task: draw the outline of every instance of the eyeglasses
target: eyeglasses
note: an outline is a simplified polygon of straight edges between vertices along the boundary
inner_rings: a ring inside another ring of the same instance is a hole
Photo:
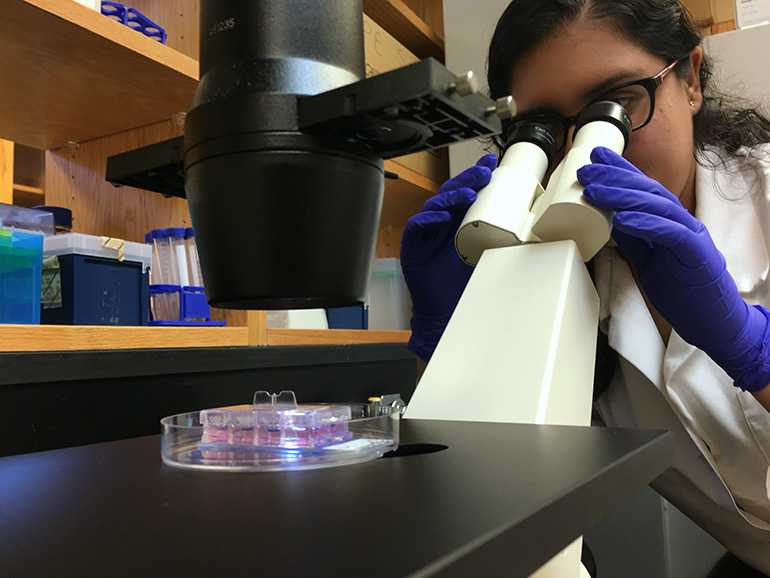
[[[651,77],[625,83],[611,89],[592,101],[577,114],[569,117],[543,114],[524,115],[510,123],[507,129],[507,134],[511,134],[516,127],[524,123],[536,122],[545,125],[554,135],[558,153],[566,146],[567,139],[577,119],[584,110],[593,104],[600,101],[613,101],[623,106],[630,116],[632,123],[632,131],[636,131],[649,123],[654,113],[656,89],[660,86],[667,75],[681,60],[676,60],[667,66],[657,74]]]

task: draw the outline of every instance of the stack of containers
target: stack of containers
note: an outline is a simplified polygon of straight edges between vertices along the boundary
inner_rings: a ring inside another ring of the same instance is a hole
[[[42,284],[42,270],[44,235],[54,235],[53,215],[49,212],[22,208],[0,203],[0,323],[25,324],[40,324],[40,299]]]
[[[210,310],[205,295],[194,234],[192,228],[173,227],[165,229],[155,229],[145,235],[145,243],[152,244],[153,256],[150,283],[151,302],[150,307],[151,318],[150,325],[197,325],[218,326],[225,325],[225,322],[210,320]]]
[[[0,229],[0,323],[23,324],[40,324],[40,308],[35,297],[41,291],[43,235]]]

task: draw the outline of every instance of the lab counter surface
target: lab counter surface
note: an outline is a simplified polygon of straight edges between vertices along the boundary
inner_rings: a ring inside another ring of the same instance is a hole
[[[0,575],[18,578],[48,576],[96,577],[213,576],[349,577],[458,576],[527,576],[611,511],[635,494],[670,465],[672,448],[670,432],[442,421],[402,420],[400,450],[388,457],[354,465],[303,471],[244,473],[222,473],[177,469],[161,463],[159,435],[3,458],[0,462]]]

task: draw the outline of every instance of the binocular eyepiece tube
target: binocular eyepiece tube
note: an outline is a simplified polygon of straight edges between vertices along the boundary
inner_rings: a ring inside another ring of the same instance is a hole
[[[572,145],[563,159],[550,175],[545,190],[542,184],[555,155],[555,139],[546,126],[535,122],[517,127],[509,138],[509,144],[489,184],[478,193],[477,200],[468,210],[455,236],[455,247],[464,262],[475,266],[485,249],[513,246],[525,243],[548,242],[572,239],[576,243],[584,261],[590,260],[610,239],[612,215],[587,203],[582,196],[583,187],[577,180],[576,170],[590,162],[590,153],[596,146],[604,146],[621,154],[626,148],[632,127],[629,115],[618,102],[602,101],[587,108],[577,120],[573,134]]]

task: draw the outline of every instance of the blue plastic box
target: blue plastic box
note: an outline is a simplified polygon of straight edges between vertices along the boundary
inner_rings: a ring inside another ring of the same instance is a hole
[[[328,308],[326,311],[329,329],[360,329],[358,330],[368,329],[368,308],[362,305],[332,308]]]
[[[90,325],[115,325],[130,326],[147,325],[149,318],[149,266],[151,262],[151,250],[142,244],[125,242],[111,243],[111,239],[73,233],[46,238],[45,253],[46,260],[43,272],[41,322],[45,324]]]
[[[0,229],[0,323],[11,324],[40,324],[40,302],[42,271],[43,242],[44,236],[36,233],[13,230]]]

